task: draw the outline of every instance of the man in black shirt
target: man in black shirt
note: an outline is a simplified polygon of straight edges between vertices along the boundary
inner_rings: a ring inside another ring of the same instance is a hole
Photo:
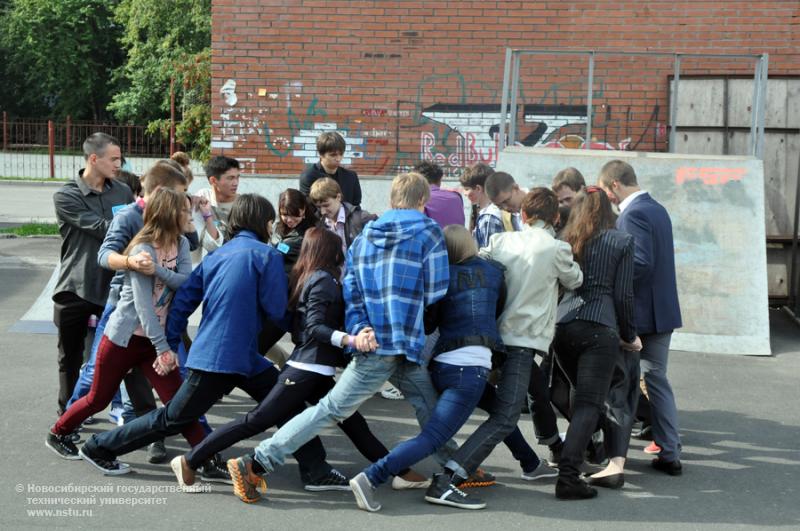
[[[356,172],[347,169],[340,166],[342,159],[346,150],[346,143],[344,139],[338,132],[330,131],[321,134],[317,139],[317,150],[320,156],[319,162],[307,165],[300,176],[299,190],[308,197],[311,186],[319,178],[330,177],[340,185],[343,200],[355,206],[360,206],[362,195],[360,184]]]

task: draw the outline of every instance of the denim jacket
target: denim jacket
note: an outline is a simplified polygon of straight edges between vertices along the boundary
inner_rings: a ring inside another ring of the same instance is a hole
[[[427,309],[425,317],[426,331],[431,333],[438,325],[440,336],[433,350],[433,356],[465,346],[472,345],[485,346],[493,350],[503,350],[502,342],[497,329],[496,316],[502,312],[505,302],[504,266],[497,262],[475,256],[459,264],[450,264],[449,288],[444,298]]]

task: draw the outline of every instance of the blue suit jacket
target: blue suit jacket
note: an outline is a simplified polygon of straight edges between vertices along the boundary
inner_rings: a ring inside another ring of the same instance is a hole
[[[617,219],[617,228],[632,235],[635,241],[634,262],[635,323],[638,334],[666,333],[682,326],[681,316],[677,292],[672,225],[666,209],[652,198],[649,194],[645,193],[633,199]]]

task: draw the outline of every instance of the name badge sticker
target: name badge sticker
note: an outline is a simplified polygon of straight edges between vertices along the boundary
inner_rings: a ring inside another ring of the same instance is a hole
[[[111,211],[112,209],[112,216],[116,215],[118,211],[119,211],[126,206],[128,206],[125,204],[122,204],[118,205],[112,206]]]
[[[283,254],[287,254],[289,252],[290,248],[286,243],[282,242],[277,245],[276,249]]]

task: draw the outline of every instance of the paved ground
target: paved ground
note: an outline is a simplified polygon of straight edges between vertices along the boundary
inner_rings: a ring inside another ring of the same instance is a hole
[[[0,438],[4,455],[0,486],[0,529],[22,529],[38,527],[179,529],[183,528],[352,529],[412,529],[416,527],[447,529],[662,529],[799,528],[800,420],[797,405],[800,352],[798,328],[778,312],[773,312],[773,357],[761,358],[672,352],[671,378],[677,395],[684,448],[685,475],[676,479],[651,472],[641,441],[633,441],[626,486],[621,492],[603,491],[597,499],[585,502],[558,502],[553,495],[553,479],[530,484],[518,479],[519,470],[504,447],[496,449],[484,466],[498,476],[501,484],[478,492],[490,505],[486,511],[469,512],[426,505],[420,492],[396,493],[385,487],[378,492],[385,509],[375,515],[358,511],[348,492],[312,494],[303,491],[293,463],[269,477],[269,498],[252,506],[241,503],[226,486],[214,486],[212,492],[197,495],[169,492],[175,482],[167,466],[146,464],[142,450],[126,456],[136,472],[120,478],[104,478],[86,463],[62,461],[43,445],[45,433],[54,420],[57,380],[54,335],[8,332],[39,295],[50,276],[58,251],[59,240],[0,239],[0,350],[3,366],[0,390]],[[374,397],[362,410],[379,436],[390,446],[417,432],[408,405]],[[366,465],[337,430],[327,430],[323,435],[330,461],[351,477]],[[245,412],[252,404],[237,392],[212,409],[211,424],[218,424]],[[258,441],[250,439],[225,452],[229,456],[240,454]],[[47,516],[30,510],[75,510],[72,516]],[[102,413],[87,434],[110,428]],[[178,438],[168,441],[171,456],[186,448]],[[460,439],[472,431],[482,417],[475,415],[459,435]],[[426,474],[436,470],[429,459],[416,467]],[[528,439],[533,440],[530,420],[520,422]]]

